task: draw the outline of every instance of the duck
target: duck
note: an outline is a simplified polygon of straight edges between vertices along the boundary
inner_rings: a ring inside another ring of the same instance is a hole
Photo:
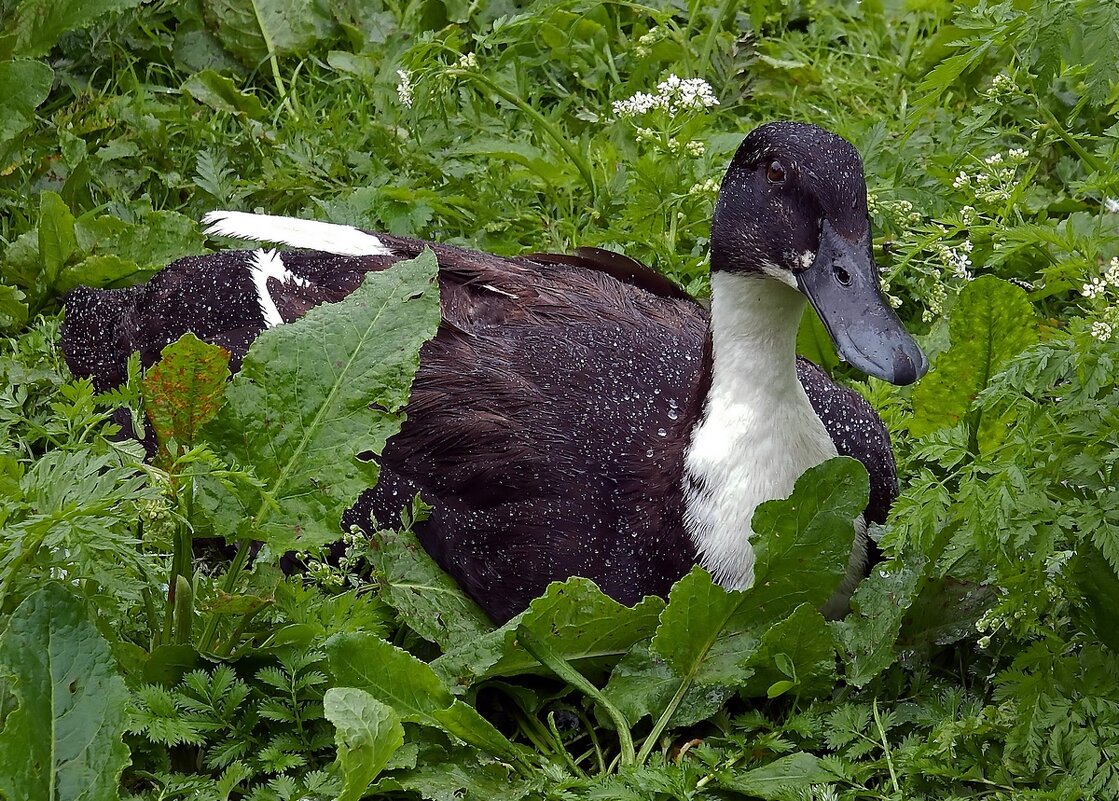
[[[927,371],[927,359],[883,295],[873,250],[862,161],[855,147],[835,133],[812,124],[783,121],[756,126],[740,143],[721,183],[710,233],[710,310],[654,270],[621,254],[593,248],[505,257],[337,224],[233,211],[214,211],[203,217],[208,233],[286,248],[224,251],[176,260],[142,286],[120,289],[77,288],[66,297],[61,349],[72,371],[104,391],[125,381],[127,356],[137,351],[145,367],[158,360],[161,349],[189,331],[230,351],[233,370],[262,330],[294,321],[318,304],[337,301],[356,289],[366,274],[431,249],[438,259],[442,319],[435,337],[423,346],[403,426],[379,455],[380,477],[342,517],[342,530],[355,524],[370,533],[398,522],[403,500],[420,495],[432,511],[414,530],[424,549],[497,624],[511,620],[555,581],[585,576],[612,598],[631,606],[650,594],[665,597],[672,585],[698,563],[725,589],[747,589],[753,580],[752,514],[761,502],[787,496],[804,471],[840,454],[859,459],[869,472],[871,491],[842,584],[824,611],[838,615],[868,567],[867,523],[884,521],[899,490],[888,429],[866,399],[796,353],[796,333],[806,306],[813,306],[842,359],[863,373],[899,385],[914,383]]]

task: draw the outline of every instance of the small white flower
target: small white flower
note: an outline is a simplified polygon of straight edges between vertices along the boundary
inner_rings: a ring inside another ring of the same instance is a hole
[[[960,189],[966,186],[970,186],[971,180],[970,176],[965,171],[961,170],[953,182],[952,186],[956,189]]]
[[[1016,148],[1011,148],[1008,152],[1008,158],[1012,161],[1023,161],[1028,154],[1028,150]]]
[[[1104,199],[1104,207],[1107,213],[1114,214],[1119,214],[1119,200],[1110,197]]]
[[[456,67],[463,69],[478,69],[478,64],[476,52],[469,52],[460,56],[456,63]]]
[[[1103,280],[1109,285],[1113,287],[1119,288],[1119,257],[1113,257],[1110,261],[1108,266],[1103,275]]]
[[[1003,157],[1001,153],[996,153],[984,159],[984,163],[990,166],[1001,164],[1003,160]]]
[[[614,101],[612,105],[614,113],[618,118],[635,117],[645,114],[655,109],[664,109],[671,116],[682,110],[698,110],[719,104],[710,85],[703,79],[682,79],[672,73],[668,78],[658,84],[656,95],[640,92],[624,100]]]
[[[690,157],[699,157],[705,154],[705,147],[704,143],[696,140],[693,140],[686,143],[685,147],[685,151]]]
[[[413,86],[410,73],[400,68],[397,73],[399,79],[397,87],[397,92],[400,102],[406,107],[411,108],[413,104]]]
[[[975,208],[969,205],[966,205],[961,208],[960,213],[961,219],[965,225],[969,225],[975,221],[976,217],[976,212]]]
[[[1106,290],[1106,284],[1102,278],[1094,278],[1082,285],[1081,294],[1088,299],[1094,299],[1103,295]]]
[[[1101,341],[1106,341],[1110,339],[1113,333],[1113,328],[1111,324],[1103,321],[1097,321],[1092,324],[1090,331],[1092,336]]]

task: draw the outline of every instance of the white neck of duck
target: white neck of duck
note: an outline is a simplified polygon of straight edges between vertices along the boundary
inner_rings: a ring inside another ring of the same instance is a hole
[[[745,589],[753,583],[755,556],[751,541],[751,520],[756,507],[765,500],[789,497],[795,482],[805,470],[837,455],[833,442],[813,408],[796,374],[796,334],[806,302],[804,295],[779,279],[764,276],[716,272],[711,275],[712,377],[704,412],[692,432],[685,456],[685,524],[703,566],[727,589]]]

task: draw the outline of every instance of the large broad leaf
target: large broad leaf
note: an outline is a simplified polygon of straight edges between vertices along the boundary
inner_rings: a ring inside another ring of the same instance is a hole
[[[494,629],[493,624],[473,601],[464,595],[456,582],[439,567],[409,531],[385,531],[378,534],[375,555],[377,575],[382,587],[382,598],[399,612],[404,621],[419,634],[446,650],[474,644]]]
[[[39,254],[42,266],[41,279],[43,292],[53,288],[64,266],[74,254],[78,247],[75,232],[75,220],[66,204],[59,195],[45,190],[40,196],[40,209],[38,227],[38,242]]]
[[[126,727],[128,691],[116,672],[109,646],[88,619],[82,603],[57,584],[49,584],[26,599],[14,612],[0,640],[0,674],[11,676],[18,707],[8,715],[0,735],[0,795],[11,801],[34,799],[45,801],[110,801],[117,798],[120,775],[129,760],[129,751],[121,739]]]
[[[228,462],[256,465],[256,477],[265,483],[266,498],[253,503],[238,535],[270,543],[276,552],[322,545],[338,539],[341,513],[377,478],[377,465],[357,459],[360,453],[380,453],[387,439],[399,430],[422,345],[434,335],[440,316],[435,256],[427,251],[419,257],[368,275],[363,285],[342,302],[316,307],[298,322],[266,330],[251,346],[240,372],[227,387],[225,407],[204,430],[204,436]]]
[[[523,629],[546,641],[551,652],[591,678],[603,675],[616,664],[634,643],[652,634],[665,603],[660,598],[648,597],[631,609],[606,595],[592,582],[584,578],[574,577],[564,582],[550,584],[545,594],[531,602],[529,609],[497,631],[475,641],[466,643],[433,663],[433,667],[450,682],[464,687],[484,678],[535,673],[547,675],[552,673],[517,642],[517,629]]]
[[[838,777],[826,769],[819,758],[807,753],[796,753],[777,759],[766,765],[749,770],[719,775],[717,781],[719,786],[749,797],[764,799],[783,799],[793,797],[797,790],[807,790],[810,786],[836,781]]]
[[[647,715],[658,716],[670,703],[681,686],[681,680],[661,657],[652,651],[648,641],[642,641],[635,644],[613,670],[608,683],[602,693],[633,725]],[[705,686],[693,684],[685,690],[667,725],[671,728],[693,725],[712,716],[733,693],[732,688],[719,686]],[[750,675],[744,671],[743,677]]]
[[[864,466],[854,459],[839,457],[810,469],[797,481],[790,498],[762,503],[754,515],[755,583],[748,591],[729,592],[714,584],[707,572],[696,568],[674,586],[652,643],[655,651],[688,683],[740,685],[749,675],[746,666],[766,630],[786,617],[803,603],[819,608],[834,592],[847,566],[854,536],[853,520],[865,509],[870,487]]]
[[[142,0],[25,0],[15,4],[14,14],[9,20],[0,20],[4,27],[0,31],[0,60],[15,57],[34,58],[47,54],[64,33],[85,27],[98,18],[108,13],[138,6]]]
[[[0,153],[3,153],[3,145],[31,125],[34,119],[33,112],[46,98],[53,82],[53,72],[50,67],[35,61],[0,62],[0,96],[5,100],[0,105]],[[3,45],[0,38],[0,50]]]
[[[327,690],[323,699],[324,716],[336,726],[336,742],[338,750],[338,762],[343,771],[344,788],[337,801],[356,801],[362,797],[369,786],[404,742],[404,731],[399,718],[394,710],[360,689],[335,687]]]
[[[804,698],[828,693],[834,688],[836,680],[836,648],[834,639],[826,621],[817,609],[808,604],[803,604],[784,620],[770,628],[761,638],[757,649],[746,664],[753,674],[742,690],[742,694],[749,697],[775,697],[786,694]]]
[[[439,728],[486,752],[505,759],[517,758],[517,748],[472,707],[454,698],[430,666],[408,653],[370,634],[337,634],[328,640],[326,646],[331,670],[338,684],[359,688],[395,710],[401,720]]]
[[[982,276],[965,287],[950,315],[949,330],[951,345],[936,361],[933,370],[917,386],[913,394],[914,413],[909,423],[910,431],[919,436],[958,423],[967,416],[973,439],[980,435],[980,412],[970,411],[973,402],[1006,361],[1037,341],[1037,326],[1033,309],[1023,289],[993,276]]]
[[[301,56],[307,54],[317,42],[330,36],[335,27],[329,13],[320,3],[303,0],[203,0],[204,13],[225,48],[249,67],[255,67],[271,55],[292,55]]]
[[[216,415],[224,398],[230,354],[225,349],[201,341],[192,333],[188,333],[163,349],[160,361],[147,372],[142,383],[145,411],[154,428],[161,454],[166,455],[166,444],[173,439],[185,448],[192,447],[201,427]]]
[[[857,687],[862,687],[895,660],[895,643],[904,617],[919,592],[927,559],[910,551],[891,560],[876,565],[870,576],[859,585],[851,599],[852,613],[843,620],[832,623],[845,665],[845,681]]]

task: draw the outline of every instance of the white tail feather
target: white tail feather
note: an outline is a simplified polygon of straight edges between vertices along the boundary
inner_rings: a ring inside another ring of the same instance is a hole
[[[391,252],[378,237],[350,226],[280,216],[228,211],[213,211],[206,214],[202,221],[207,226],[206,234],[213,236],[224,236],[254,241],[284,244],[293,247],[326,252],[339,255],[362,256],[389,256]]]

